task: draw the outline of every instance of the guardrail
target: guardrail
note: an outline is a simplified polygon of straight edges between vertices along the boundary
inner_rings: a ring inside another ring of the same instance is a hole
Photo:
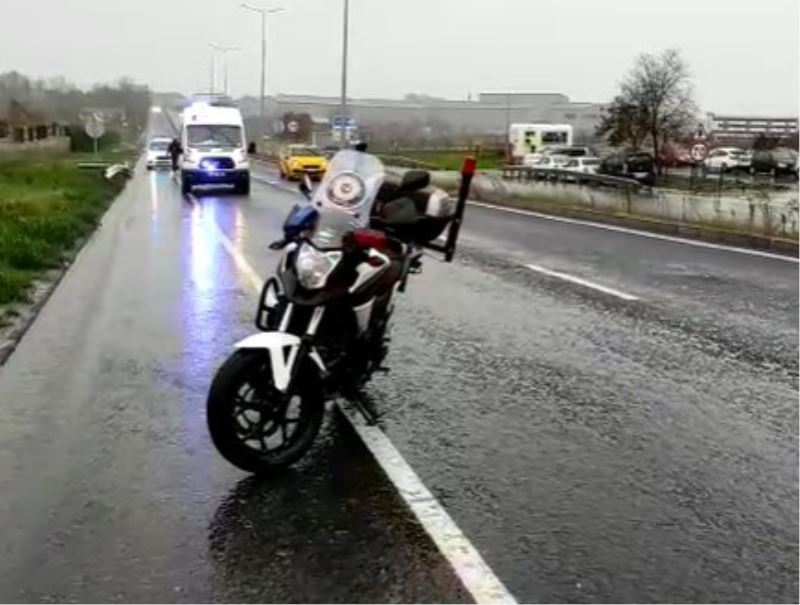
[[[541,180],[576,183],[576,184],[607,186],[635,190],[640,190],[644,186],[636,180],[626,178],[573,171],[569,170],[520,165],[505,165],[501,170],[503,179],[525,181]]]

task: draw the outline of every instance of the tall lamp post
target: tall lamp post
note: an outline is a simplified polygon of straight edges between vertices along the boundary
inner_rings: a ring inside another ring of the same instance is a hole
[[[257,7],[242,3],[241,8],[252,12],[259,13],[261,18],[261,62],[260,85],[260,128],[263,129],[265,121],[265,108],[266,86],[265,74],[266,72],[266,15],[273,14],[284,11],[284,8],[265,8]]]
[[[209,94],[214,94],[216,85],[216,49],[214,43],[210,43],[207,45],[211,48],[210,63],[210,73],[209,90]]]
[[[340,111],[341,129],[341,141],[344,145],[347,122],[347,75],[348,53],[349,0],[344,0],[343,25],[342,71],[341,82],[341,107]]]
[[[229,74],[227,53],[240,50],[240,47],[230,46],[224,46],[210,42],[209,46],[213,49],[222,53],[224,62],[223,65],[224,72],[223,81],[223,93],[227,95],[229,92]],[[212,57],[212,78],[213,76],[213,55]]]

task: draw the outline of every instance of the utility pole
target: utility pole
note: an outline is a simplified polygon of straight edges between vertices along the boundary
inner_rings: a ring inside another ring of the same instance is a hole
[[[215,46],[211,43],[208,44],[211,49],[210,64],[210,72],[209,93],[214,94],[216,83],[216,73],[215,69],[216,59]]]
[[[215,50],[223,53],[223,94],[229,94],[229,77],[228,52],[241,50],[239,47],[229,46],[224,46],[213,43],[210,43],[211,48]]]
[[[511,144],[509,139],[510,133],[510,100],[511,96],[510,93],[506,93],[506,101],[505,124],[505,130],[503,138],[505,151],[505,159],[508,164],[511,160]]]
[[[265,119],[266,78],[266,15],[282,12],[284,8],[261,8],[242,3],[240,8],[254,12],[259,13],[261,18],[261,62],[260,85],[260,128],[264,129]]]
[[[349,10],[349,0],[344,0],[343,31],[342,69],[341,88],[341,108],[340,112],[341,128],[341,141],[344,145],[346,135],[347,115],[347,75],[348,53],[348,32]]]

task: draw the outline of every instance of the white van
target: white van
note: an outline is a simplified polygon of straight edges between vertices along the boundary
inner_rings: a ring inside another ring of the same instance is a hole
[[[189,193],[193,186],[204,184],[232,184],[238,194],[249,194],[250,186],[249,162],[246,149],[244,124],[239,108],[228,106],[219,106],[203,102],[195,102],[183,111],[181,121],[181,142],[183,150],[181,169],[182,193]]]
[[[573,131],[572,126],[564,124],[527,123],[517,123],[509,125],[508,140],[511,150],[512,162],[521,163],[526,156],[536,156],[535,160],[540,159],[549,150],[556,147],[572,147]]]

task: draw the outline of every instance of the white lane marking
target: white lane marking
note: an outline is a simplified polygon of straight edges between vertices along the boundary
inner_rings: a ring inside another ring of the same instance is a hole
[[[534,211],[500,206],[471,200],[468,204],[503,212],[522,215],[559,222],[584,226],[670,242],[755,256],[771,259],[799,263],[800,257],[796,257],[763,251],[736,247],[722,244],[718,244],[655,233],[647,232],[625,227],[610,225],[583,220],[544,214]]]
[[[237,267],[242,273],[256,292],[260,293],[263,286],[263,280],[246,260],[231,241],[224,233],[216,221],[212,219],[210,224],[222,245],[230,255]],[[198,205],[198,200],[194,194],[190,193],[186,196],[193,205]]]
[[[405,460],[384,432],[377,426],[369,426],[359,414],[338,403],[339,408],[406,504],[447,561],[465,588],[479,605],[498,603],[513,605],[517,602],[479,553]],[[206,216],[223,246],[246,276],[254,291],[260,293],[263,282],[244,256],[222,230],[213,217],[209,214]],[[193,205],[198,203],[194,195],[189,193],[188,198]]]
[[[377,426],[367,425],[362,415],[344,405],[338,406],[411,510],[477,603],[501,603],[512,604],[517,602],[471,543],[405,460],[384,432]]]
[[[601,285],[591,281],[564,273],[552,270],[533,264],[524,265],[530,270],[541,273],[548,276],[554,277],[589,288],[629,301],[634,301],[639,300],[637,297],[615,289]]]

